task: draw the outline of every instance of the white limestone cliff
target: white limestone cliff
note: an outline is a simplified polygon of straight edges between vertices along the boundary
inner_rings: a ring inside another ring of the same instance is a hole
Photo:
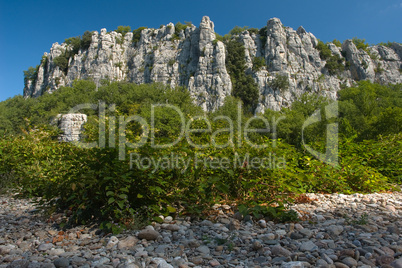
[[[123,38],[121,33],[109,32],[104,29],[92,33],[92,41],[88,49],[80,49],[78,53],[69,59],[66,73],[55,64],[54,59],[72,47],[65,44],[54,43],[49,53],[45,53],[35,81],[27,81],[24,91],[24,97],[37,97],[46,92],[52,92],[63,86],[69,86],[77,79],[91,79],[99,86],[104,78],[113,81],[127,81],[139,84],[157,82],[174,86],[186,86],[198,105],[205,110],[213,110],[222,105],[224,100],[232,91],[232,84],[225,65],[227,51],[224,43],[216,40],[213,22],[205,15],[198,28],[193,25],[187,28],[179,34],[179,38],[174,38],[175,26],[171,23],[158,29],[143,29],[139,42],[132,42],[133,33],[129,32]],[[327,70],[325,60],[321,59],[317,47],[318,41],[316,37],[301,27],[296,31],[288,27],[284,27],[278,18],[268,20],[265,38],[245,30],[239,37],[245,48],[247,72],[252,74],[259,87],[260,95],[259,102],[256,112],[262,112],[266,109],[278,110],[282,107],[287,106],[305,91],[314,92],[334,98],[341,85],[351,85],[354,81],[368,80],[385,84],[402,83],[402,45],[394,42],[391,47],[381,46],[371,46],[368,51],[358,50],[351,40],[344,41],[341,48],[333,44],[328,45],[332,53],[344,59],[345,70],[334,75]],[[287,91],[280,92],[271,88],[270,83],[277,74],[285,75],[289,78],[290,86]],[[260,70],[253,71],[253,57],[263,57],[267,66]]]

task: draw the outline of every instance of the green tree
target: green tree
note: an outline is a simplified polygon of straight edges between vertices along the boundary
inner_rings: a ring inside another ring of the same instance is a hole
[[[368,51],[369,44],[368,43],[367,44],[365,39],[359,39],[356,37],[355,36],[352,40],[354,44],[355,44],[357,49],[361,49],[365,51]]]
[[[319,41],[316,47],[316,49],[318,49],[320,53],[320,58],[324,60],[326,60],[330,58],[332,54],[332,53],[328,46],[321,41]]]
[[[85,31],[82,37],[81,44],[81,48],[85,50],[86,50],[90,47],[92,40],[92,32],[88,31]]]
[[[78,54],[79,50],[81,46],[81,37],[79,36],[77,37],[73,37],[66,39],[65,39],[64,43],[72,47],[71,52],[73,55]]]
[[[265,58],[263,57],[254,57],[252,61],[253,66],[252,68],[254,72],[256,72],[260,70],[265,67],[266,67],[266,65]]]
[[[280,92],[284,92],[288,90],[289,88],[289,79],[287,75],[282,75],[278,73],[277,73],[275,77],[269,84],[270,87],[275,90],[279,90]]]
[[[236,40],[231,40],[227,42],[226,47],[228,52],[226,59],[226,67],[228,71],[231,78],[233,88],[232,91],[232,95],[241,99],[243,102],[246,110],[254,111],[258,103],[259,93],[258,87],[252,76],[245,74],[246,67],[245,63],[245,48],[241,43]]]
[[[63,55],[62,55],[55,57],[53,61],[55,65],[59,67],[61,71],[62,71],[66,74],[67,74],[68,66],[68,59],[69,59],[65,54]]]
[[[341,48],[342,44],[339,40],[335,39],[331,42],[336,45],[336,46]]]
[[[131,32],[131,27],[129,26],[117,26],[119,27],[115,30],[117,33],[121,33],[123,37],[124,37],[126,33]]]
[[[236,26],[231,30],[230,30],[229,34],[233,36],[239,35],[250,27],[246,26],[242,27]]]
[[[142,30],[147,29],[147,27],[140,27],[137,29],[133,30],[133,37],[132,42],[135,43],[139,42],[140,38],[141,38],[141,34]]]
[[[37,78],[39,66],[38,64],[35,68],[31,66],[27,69],[29,70],[23,71],[24,75],[24,81],[25,87],[30,79],[34,84]]]

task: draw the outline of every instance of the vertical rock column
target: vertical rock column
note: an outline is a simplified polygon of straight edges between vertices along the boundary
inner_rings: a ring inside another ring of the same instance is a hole
[[[60,130],[64,133],[59,136],[59,141],[70,142],[75,141],[79,141],[80,139],[83,128],[83,124],[87,121],[87,116],[84,114],[68,114],[60,115],[60,113],[57,117],[57,124],[60,129]]]

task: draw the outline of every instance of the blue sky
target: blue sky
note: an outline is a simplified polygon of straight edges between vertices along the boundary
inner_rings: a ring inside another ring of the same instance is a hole
[[[258,28],[265,26],[268,19],[275,17],[279,17],[284,25],[296,29],[301,25],[308,31],[313,33],[316,37],[325,42],[337,39],[341,41],[355,37],[364,39],[371,44],[390,41],[402,42],[402,0],[349,0],[327,1],[310,0],[306,1],[280,0],[255,0],[241,1],[237,0],[169,1],[119,1],[90,0],[50,1],[0,0],[0,101],[23,93],[23,71],[38,64],[44,52],[49,52],[53,42],[62,42],[69,37],[81,35],[87,30],[99,32],[102,27],[112,31],[120,25],[129,25],[133,29],[143,26],[157,28],[162,24],[190,21],[198,27],[203,15],[208,15],[215,24],[215,31],[222,35],[226,34],[235,26],[248,26]]]

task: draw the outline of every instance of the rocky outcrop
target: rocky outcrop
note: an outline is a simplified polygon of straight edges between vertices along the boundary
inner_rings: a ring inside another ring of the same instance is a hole
[[[108,33],[106,29],[92,33],[92,40],[88,49],[80,49],[77,54],[69,58],[67,68],[62,70],[54,60],[72,49],[71,45],[54,43],[49,53],[45,53],[37,74],[37,78],[33,81],[28,80],[24,89],[24,97],[37,97],[46,92],[52,92],[63,86],[70,86],[75,79],[92,79],[99,87],[104,80],[133,82],[137,84],[159,82],[173,86],[186,86],[197,103],[206,110],[213,110],[222,105],[225,97],[231,94],[232,84],[225,65],[227,53],[224,42],[216,40],[213,21],[204,16],[198,28],[192,25],[177,33],[172,22],[157,29],[142,29],[139,40],[133,40],[133,32],[123,35],[114,31]],[[267,108],[277,110],[288,105],[305,91],[314,92],[334,98],[342,85],[351,85],[354,81],[365,80],[382,83],[401,83],[402,53],[402,44],[395,43],[388,47],[380,45],[358,50],[352,40],[346,40],[340,48],[330,42],[328,46],[332,54],[343,60],[343,68],[336,72],[328,70],[327,60],[321,58],[317,47],[318,41],[316,37],[300,26],[296,31],[288,27],[284,27],[279,19],[273,18],[267,22],[266,31],[261,35],[251,31],[245,31],[236,37],[245,47],[247,73],[252,74],[259,87],[260,97],[256,112],[262,112]],[[290,86],[288,90],[281,91],[270,87],[277,74],[288,76]],[[258,70],[252,67],[254,57],[262,57],[266,65]]]
[[[67,114],[61,115],[60,113],[56,118],[56,122],[55,122],[59,128],[62,132],[63,133],[59,135],[59,141],[70,142],[75,141],[79,141],[81,137],[81,135],[83,128],[84,123],[87,122],[87,116],[84,114]]]

